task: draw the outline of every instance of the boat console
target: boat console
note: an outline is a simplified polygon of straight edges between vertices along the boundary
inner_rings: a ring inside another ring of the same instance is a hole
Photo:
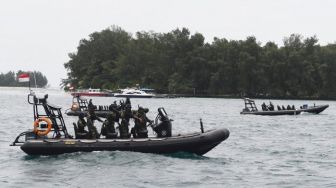
[[[172,126],[171,121],[174,121],[171,119],[169,119],[168,115],[163,107],[159,107],[161,108],[158,108],[158,114],[155,119],[155,124],[152,124],[151,126],[154,131],[157,135],[159,137],[170,137],[172,134]]]

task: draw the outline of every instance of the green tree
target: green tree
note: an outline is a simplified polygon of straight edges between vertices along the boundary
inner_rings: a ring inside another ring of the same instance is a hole
[[[335,43],[320,47],[316,36],[305,38],[297,33],[283,39],[283,46],[279,46],[273,42],[268,42],[264,45],[258,42],[256,38],[252,36],[242,40],[231,40],[216,38],[210,43],[206,43],[201,33],[191,34],[187,28],[178,28],[166,33],[160,33],[141,31],[133,35],[116,26],[112,27],[90,34],[88,39],[81,39],[76,52],[69,54],[70,60],[64,64],[68,72],[68,78],[63,80],[62,85],[65,86],[70,83],[78,88],[86,88],[91,87],[109,89],[128,87],[137,84],[146,87],[151,87],[162,93],[170,93],[193,94],[195,90],[197,95],[222,95],[258,97],[271,97],[284,98],[293,97],[298,98],[302,97],[319,98],[336,98],[336,86],[332,83],[335,78],[334,73],[336,69],[336,50]]]

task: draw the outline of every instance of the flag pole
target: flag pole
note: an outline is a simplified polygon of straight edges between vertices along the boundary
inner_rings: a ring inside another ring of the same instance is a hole
[[[31,87],[30,78],[29,80],[29,90],[31,93]],[[28,72],[29,78],[30,76],[30,74]]]
[[[35,70],[33,73],[34,75],[35,87],[37,89],[36,79],[35,72]]]

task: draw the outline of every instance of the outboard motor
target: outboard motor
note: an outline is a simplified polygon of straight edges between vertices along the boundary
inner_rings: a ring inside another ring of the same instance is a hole
[[[157,137],[171,137],[172,135],[172,126],[171,121],[173,120],[169,119],[169,118],[164,108],[162,107],[160,108],[158,108],[158,114],[155,120],[155,124],[152,125],[152,127],[154,131],[157,135]]]

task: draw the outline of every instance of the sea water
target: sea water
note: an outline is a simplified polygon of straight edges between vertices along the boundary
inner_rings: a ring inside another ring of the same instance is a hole
[[[33,107],[27,103],[27,89],[21,88],[0,88],[0,187],[135,187],[272,187],[336,187],[336,101],[278,100],[271,100],[276,105],[294,105],[298,107],[304,104],[312,105],[327,104],[331,106],[319,115],[305,114],[293,116],[265,116],[243,115],[239,114],[243,107],[243,99],[197,98],[131,99],[133,109],[137,109],[138,105],[149,108],[148,118],[154,119],[157,113],[157,108],[164,107],[169,115],[173,120],[173,133],[184,133],[200,131],[199,119],[202,118],[205,130],[216,128],[226,128],[230,130],[230,137],[215,148],[203,156],[184,153],[165,155],[132,152],[112,151],[64,154],[56,156],[29,156],[18,148],[9,146],[19,133],[33,127]],[[55,90],[38,91],[39,95],[49,94],[49,102],[61,106],[63,112],[71,106],[72,98],[70,94]],[[109,97],[105,98],[93,98],[93,103],[99,105],[107,105],[120,98]],[[70,117],[63,115],[69,131],[73,135],[72,122],[77,121],[76,117]],[[258,106],[270,100],[255,100]],[[96,125],[100,131],[101,125],[98,121]]]

